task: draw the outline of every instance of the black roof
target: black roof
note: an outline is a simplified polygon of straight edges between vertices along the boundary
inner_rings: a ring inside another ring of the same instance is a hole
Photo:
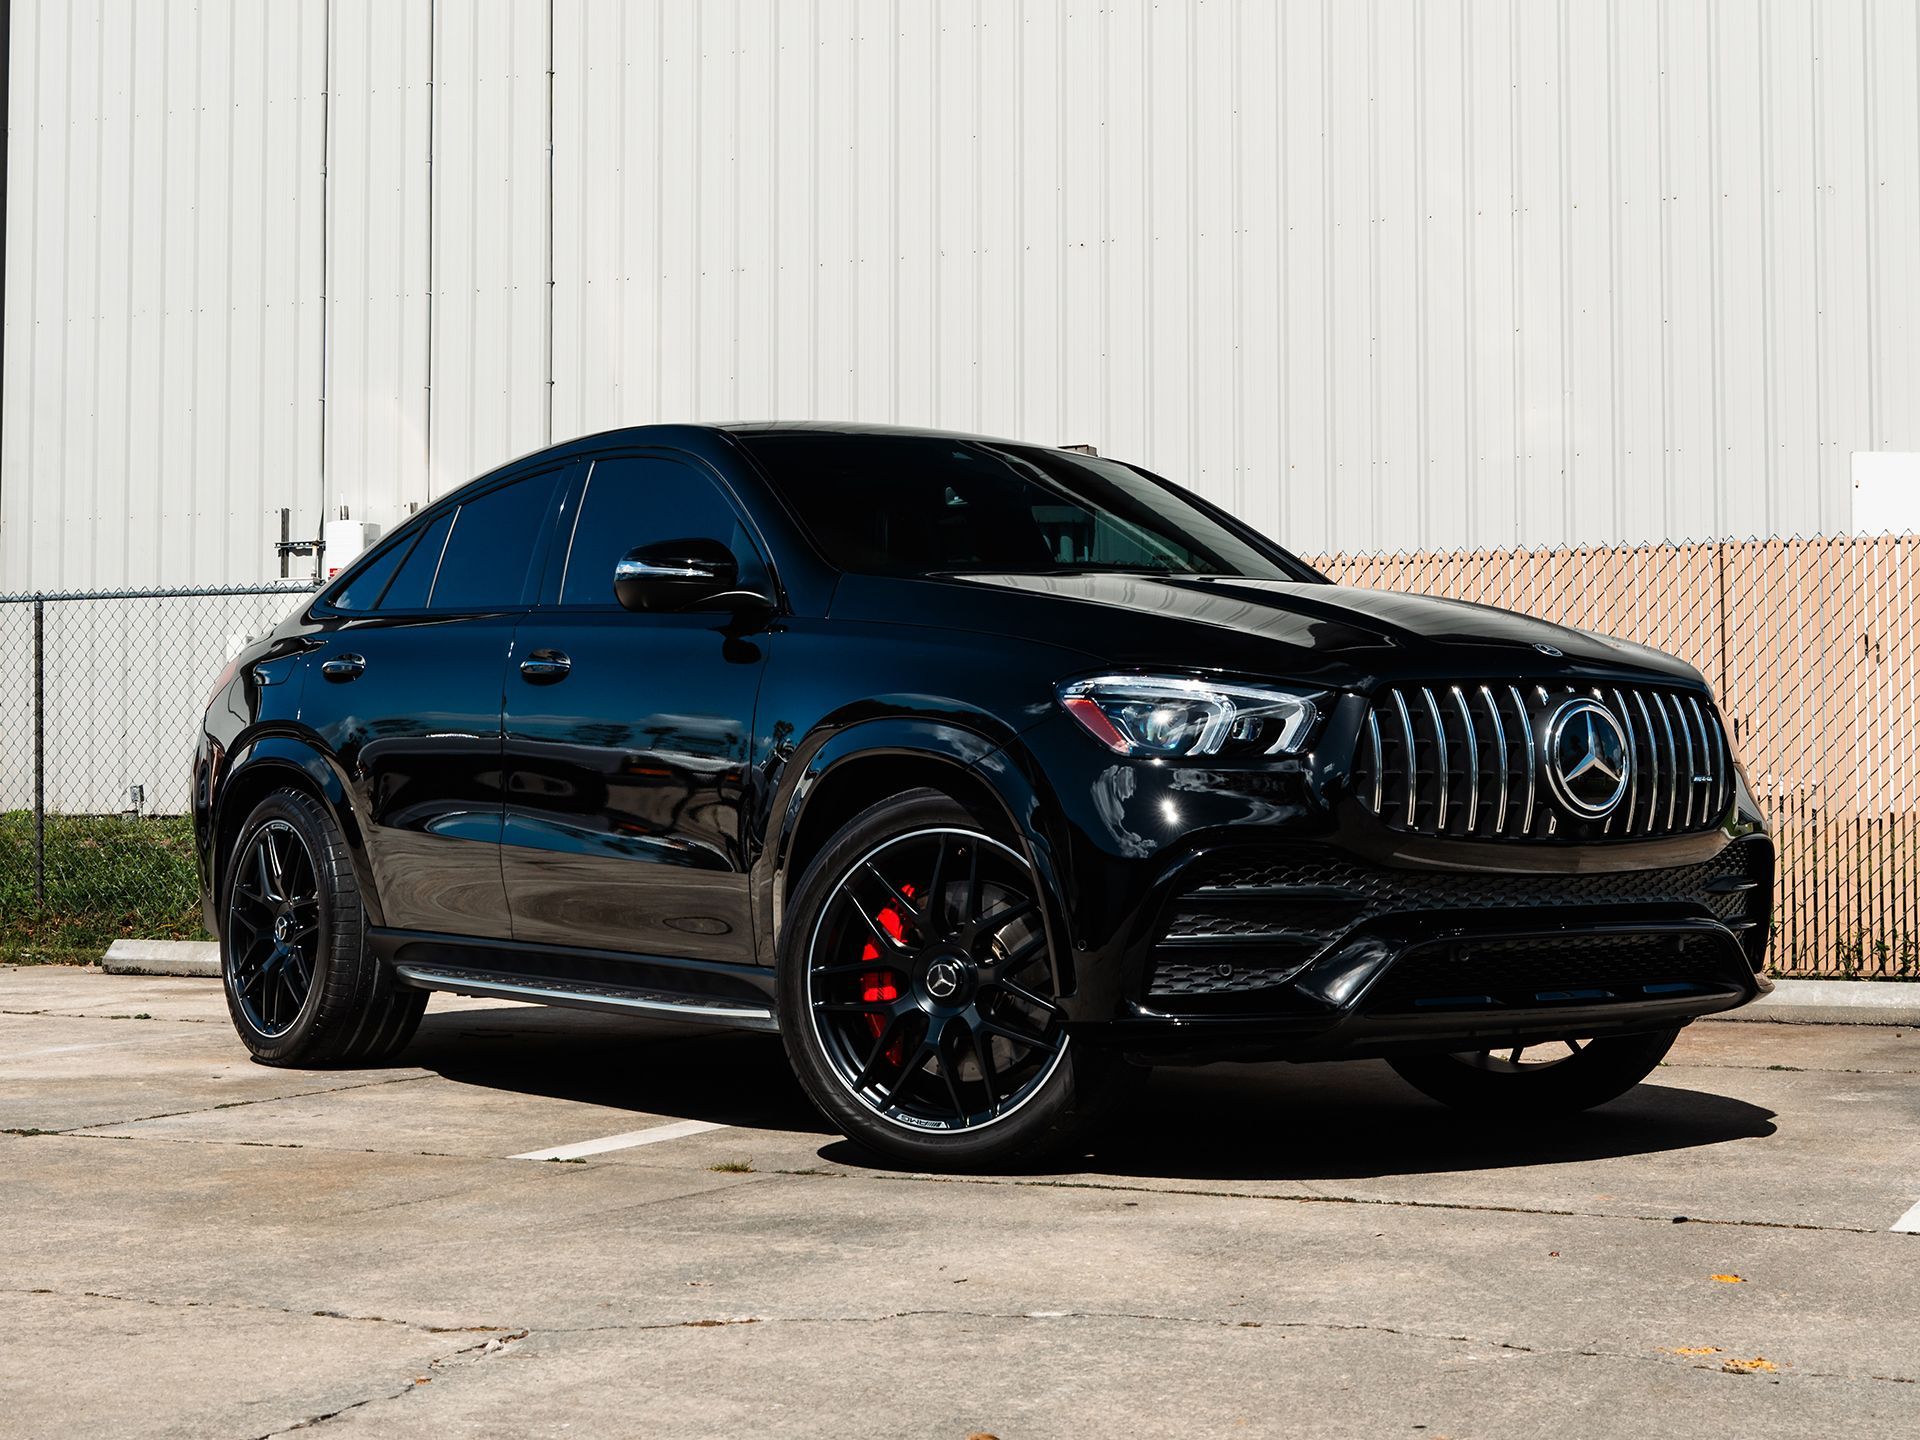
[[[815,434],[855,437],[860,436],[937,439],[967,441],[991,445],[1032,445],[1037,442],[927,427],[905,426],[866,422],[813,420],[769,421],[731,422],[711,427],[735,434]]]

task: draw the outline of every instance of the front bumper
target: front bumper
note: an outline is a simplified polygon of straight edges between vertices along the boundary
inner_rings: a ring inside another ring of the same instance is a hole
[[[1266,849],[1205,857],[1188,867],[1163,902],[1153,941],[1129,966],[1125,999],[1101,1038],[1161,1059],[1328,1058],[1498,1046],[1664,1027],[1744,1004],[1770,988],[1762,969],[1773,856],[1767,839],[1751,836],[1696,864],[1588,875],[1392,870],[1306,849]]]
[[[1347,790],[1335,752],[1250,773],[1103,765],[1080,784],[1051,791],[1058,821],[1035,847],[1064,900],[1060,926],[1072,941],[1062,1003],[1074,1032],[1157,1060],[1311,1059],[1457,1050],[1663,1028],[1747,1003],[1772,987],[1764,977],[1775,850],[1744,783],[1716,827],[1673,838],[1547,843],[1491,842],[1390,833]],[[1075,756],[1051,735],[1036,735],[1044,774],[1070,774]]]
[[[1401,923],[1353,934],[1280,984],[1230,997],[1145,997],[1112,1022],[1083,1027],[1126,1050],[1163,1061],[1272,1058],[1307,1060],[1498,1048],[1559,1039],[1664,1028],[1748,1003],[1772,987],[1750,964],[1734,932],[1705,917],[1660,919],[1572,914],[1551,925],[1534,916],[1498,920],[1434,914],[1401,916]]]

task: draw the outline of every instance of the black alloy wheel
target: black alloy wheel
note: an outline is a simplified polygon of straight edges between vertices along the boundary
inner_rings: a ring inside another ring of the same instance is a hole
[[[1548,1066],[1565,1064],[1582,1052],[1591,1041],[1585,1039],[1569,1038],[1549,1042],[1487,1050],[1455,1053],[1451,1057],[1458,1063],[1494,1074],[1520,1074],[1531,1073]]]
[[[357,879],[340,828],[328,808],[310,792],[288,788],[266,795],[242,824],[224,864],[221,948],[224,987],[235,1030],[256,1058],[270,1064],[378,1063],[406,1047],[426,1007],[426,992],[402,987],[391,970],[367,946],[366,919]]]
[[[320,913],[319,877],[314,858],[303,838],[286,819],[270,819],[253,831],[244,850],[235,857],[228,911],[228,930],[235,997],[247,1020],[262,1037],[277,1038],[291,1029],[312,995],[319,941]]]
[[[1068,1046],[1054,999],[1049,947],[1024,861],[1015,850],[974,829],[939,826],[893,837],[865,855],[841,876],[816,925],[808,966],[809,1019],[846,1090],[885,1121],[921,1130],[968,1130],[988,1125],[1015,1111],[1044,1084]]]
[[[1645,1033],[1594,1038],[1573,1038],[1441,1055],[1395,1057],[1389,1062],[1402,1078],[1429,1097],[1488,1120],[1528,1120],[1580,1111],[1613,1100],[1635,1086],[1656,1068],[1677,1038],[1678,1029],[1670,1028]]]
[[[854,819],[821,850],[800,882],[783,931],[780,994],[783,1035],[797,1074],[828,1120],[874,1151],[921,1166],[947,1168],[1009,1164],[1048,1155],[1079,1135],[1143,1073],[1101,1048],[1069,1042],[1039,879],[1023,854],[954,800],[923,789],[882,802]]]

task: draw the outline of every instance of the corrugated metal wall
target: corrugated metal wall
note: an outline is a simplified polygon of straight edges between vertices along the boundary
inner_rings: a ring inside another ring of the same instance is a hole
[[[14,0],[0,588],[248,579],[273,573],[280,506],[305,536],[339,505],[391,525],[414,503],[548,439],[650,419],[822,416],[928,423],[1098,446],[1194,485],[1305,551],[1587,542],[1845,530],[1853,450],[1920,450],[1920,34],[1912,0],[1695,0],[1667,4],[1009,0],[717,0],[713,2]]]
[[[10,91],[3,445],[0,455],[0,590],[253,578],[268,573],[282,505],[316,513],[320,461],[325,0],[283,5],[94,4],[14,0]]]

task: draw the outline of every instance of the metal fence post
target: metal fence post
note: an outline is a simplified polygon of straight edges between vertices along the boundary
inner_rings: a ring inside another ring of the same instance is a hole
[[[34,744],[33,767],[34,776],[35,868],[34,892],[36,909],[44,908],[45,899],[45,734],[44,597],[36,596],[34,602],[33,668]]]

